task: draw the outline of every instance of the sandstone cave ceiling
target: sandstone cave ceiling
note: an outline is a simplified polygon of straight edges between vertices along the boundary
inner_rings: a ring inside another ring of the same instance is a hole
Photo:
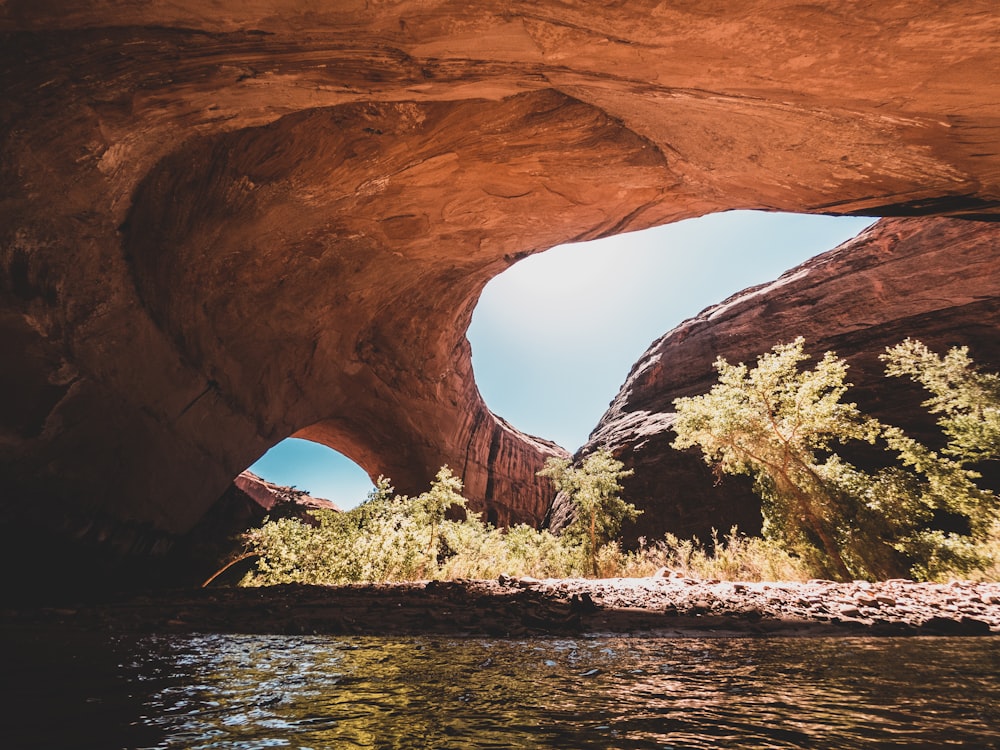
[[[634,3],[318,3],[275,0],[157,5],[8,0],[0,9],[0,77],[5,105],[0,112],[0,337],[7,355],[0,376],[0,466],[6,488],[5,513],[82,538],[93,534],[127,551],[191,529],[239,472],[280,439],[293,434],[326,443],[408,491],[421,487],[443,462],[462,470],[470,497],[500,520],[542,521],[552,498],[533,472],[560,447],[523,434],[490,413],[476,391],[464,332],[482,285],[520,257],[564,242],[598,237],[731,208],[870,215],[959,217],[988,244],[1000,206],[1000,17],[993,2],[825,3],[811,6],[770,1]],[[973,286],[995,274],[988,257],[966,283]],[[981,302],[993,295],[986,282],[970,294]],[[967,268],[943,251],[934,262]]]

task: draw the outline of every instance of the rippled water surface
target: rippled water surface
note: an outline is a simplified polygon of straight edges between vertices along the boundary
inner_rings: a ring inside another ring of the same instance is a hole
[[[3,699],[7,747],[292,748],[798,748],[967,747],[1000,748],[1000,639],[684,639],[612,637],[516,640],[217,635],[55,640],[35,633],[8,647]]]

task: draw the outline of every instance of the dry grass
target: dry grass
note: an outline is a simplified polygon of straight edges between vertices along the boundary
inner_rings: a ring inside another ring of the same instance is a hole
[[[601,575],[610,576],[638,577],[652,575],[662,568],[693,578],[752,581],[804,581],[814,577],[801,561],[793,557],[774,543],[755,537],[744,536],[735,526],[722,538],[714,531],[709,544],[703,544],[697,539],[682,540],[671,534],[651,543],[641,538],[639,549],[625,552],[615,543],[606,546],[598,557]]]

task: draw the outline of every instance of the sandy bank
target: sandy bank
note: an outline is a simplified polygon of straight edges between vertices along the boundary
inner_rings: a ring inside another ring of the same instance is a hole
[[[238,632],[269,633],[513,635],[618,632],[669,635],[1000,635],[1000,583],[917,583],[901,580],[876,583],[813,581],[806,583],[746,583],[697,580],[681,577],[535,580],[503,577],[494,581],[425,582],[328,587],[292,585],[250,589],[211,589],[163,592],[89,604],[2,611],[4,624],[11,627],[46,625],[144,632]]]

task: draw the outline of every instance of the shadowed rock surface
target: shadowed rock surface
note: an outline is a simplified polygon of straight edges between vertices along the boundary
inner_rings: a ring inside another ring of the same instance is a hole
[[[919,405],[928,395],[906,379],[886,379],[879,354],[908,337],[917,338],[941,354],[953,346],[969,346],[971,357],[988,371],[1000,370],[1000,224],[926,218],[883,220],[843,245],[793,268],[774,281],[739,293],[687,320],[654,343],[633,367],[628,379],[579,454],[583,455],[605,445],[636,473],[623,481],[626,496],[645,511],[628,533],[661,535],[664,528],[685,537],[694,534],[706,540],[713,527],[725,533],[734,523],[751,532],[760,528],[759,502],[745,477],[715,477],[696,451],[679,452],[671,449],[674,398],[707,392],[716,381],[715,358],[751,364],[774,345],[804,336],[807,350],[816,357],[831,349],[849,361],[848,381],[854,383],[846,398],[887,423],[898,425],[932,445],[941,443],[934,420]],[[557,503],[553,525],[559,527],[567,519],[565,503]],[[985,468],[989,480],[996,473]]]
[[[462,475],[474,506],[495,522],[541,522],[550,502],[548,485],[534,473],[560,447],[522,434],[490,413],[475,389],[465,331],[483,284],[519,258],[566,241],[594,238],[730,208],[891,215],[996,216],[1000,210],[999,102],[996,71],[1000,21],[991,2],[805,5],[759,0],[716,3],[397,2],[319,4],[293,0],[92,3],[8,0],[0,9],[0,326],[0,477],[5,555],[32,579],[90,577],[84,560],[103,558],[108,576],[170,553],[242,470],[290,434],[323,442],[413,494],[445,463]]]

